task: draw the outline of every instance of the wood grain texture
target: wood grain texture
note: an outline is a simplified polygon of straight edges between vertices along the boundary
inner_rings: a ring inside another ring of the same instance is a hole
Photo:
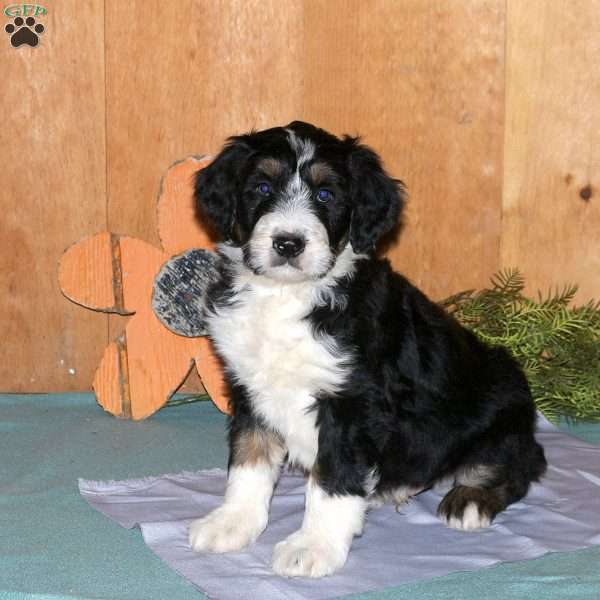
[[[302,6],[301,1],[255,0],[182,0],[177,6],[158,0],[134,0],[127,5],[131,14],[144,14],[144,19],[124,19],[121,3],[107,2],[106,26],[107,74],[107,139],[109,174],[109,230],[158,243],[154,205],[150,200],[157,195],[157,182],[174,160],[191,155],[216,153],[228,135],[254,128],[262,128],[291,120],[300,114],[302,106],[301,48]]]
[[[152,310],[151,299],[154,279],[168,256],[144,242],[132,238],[122,237],[120,241],[125,306],[135,306],[136,314],[127,324],[125,333],[131,418],[136,419],[145,418],[160,408],[179,387],[190,371],[195,361],[202,380],[206,379],[215,388],[212,382],[222,380],[222,370],[213,373],[213,362],[201,360],[203,348],[208,342],[200,338],[187,338],[173,334],[161,324]],[[228,404],[218,396],[213,396],[213,401],[220,407]]]
[[[210,158],[191,158],[173,164],[161,180],[157,213],[158,231],[162,246],[167,254],[175,254],[194,247],[212,248],[214,244],[214,238],[198,220],[193,197],[193,179],[196,171],[209,164]],[[205,393],[206,389],[199,378],[197,371],[193,369],[188,376],[179,391],[187,393]],[[226,405],[224,400],[220,408],[225,411]],[[212,397],[217,399],[223,396],[220,394]]]
[[[125,306],[132,306],[136,313],[128,322],[123,336],[127,366],[126,384],[128,393],[121,396],[125,399],[129,398],[129,405],[122,415],[136,420],[145,418],[160,408],[177,389],[190,371],[194,359],[197,340],[182,338],[171,333],[158,321],[151,309],[151,298],[154,279],[167,257],[163,252],[138,239],[122,236],[119,241]]]
[[[412,196],[405,233],[389,255],[395,264],[436,297],[484,282],[499,265],[502,168],[504,0],[434,3],[421,0],[400,3],[393,0],[376,0],[370,2],[313,0],[281,3],[260,1],[182,2],[181,10],[173,11],[163,2],[144,2],[145,23],[124,22],[116,5],[107,11],[109,211],[111,229],[154,241],[156,234],[153,214],[128,198],[151,197],[151,173],[158,177],[173,156],[203,152],[214,153],[230,134],[304,118],[339,133],[359,133],[382,154],[391,172],[407,181]],[[136,62],[121,60],[123,53],[138,57]],[[133,139],[142,152],[131,152]],[[178,43],[171,43],[175,31]]]
[[[487,283],[489,275],[501,266],[520,266],[533,290],[572,281],[580,284],[580,300],[600,296],[599,134],[600,130],[600,40],[593,25],[600,21],[600,0],[444,0],[183,0],[176,5],[158,0],[132,0],[126,7],[114,0],[45,2],[44,33],[39,47],[0,45],[5,113],[0,135],[2,214],[0,218],[0,334],[4,342],[0,371],[0,391],[87,390],[108,341],[117,338],[128,318],[91,313],[64,300],[57,287],[57,262],[66,246],[104,229],[159,245],[155,202],[161,177],[175,160],[191,155],[214,154],[228,135],[305,118],[337,133],[358,133],[382,155],[390,173],[406,181],[410,195],[403,233],[387,250],[392,262],[434,298]]]
[[[136,313],[128,320],[125,330],[105,351],[95,376],[93,385],[99,404],[112,414],[120,417],[138,419],[146,418],[162,407],[180,386],[195,364],[201,377],[209,383],[213,400],[220,408],[227,409],[228,401],[223,395],[222,370],[211,354],[209,341],[189,338],[174,334],[158,321],[151,304],[154,280],[156,275],[170,255],[141,240],[104,232],[86,239],[69,249],[62,258],[59,279],[63,293],[71,300],[83,306],[103,311]],[[167,225],[178,227],[174,218],[165,221],[163,232],[168,239],[171,233]],[[186,171],[179,169],[177,173],[186,180]],[[171,196],[170,200],[177,206],[183,205]],[[185,186],[181,186],[182,192],[186,196]]]
[[[66,247],[85,236],[105,227],[105,143],[104,54],[103,1],[96,0],[83,3],[75,0],[43,2],[49,13],[37,20],[46,27],[38,46],[13,48],[4,32],[0,45],[3,121],[0,131],[0,202],[2,209],[0,220],[0,336],[2,343],[0,366],[0,391],[33,392],[88,389],[107,338],[106,319],[67,302],[59,290],[57,278],[58,260]]]
[[[120,266],[115,266],[119,261],[118,238],[109,232],[101,232],[74,244],[64,253],[59,262],[58,279],[60,288],[64,295],[72,301],[85,307],[106,312],[118,312],[124,314],[131,312],[123,306],[121,274]]]
[[[61,258],[58,279],[64,296],[82,306],[100,311],[132,315],[122,333],[107,347],[95,375],[93,385],[98,403],[110,413],[123,418],[144,419],[162,407],[179,387],[195,365],[197,373],[209,384],[213,401],[222,410],[228,410],[228,400],[224,393],[222,368],[212,354],[208,340],[193,339],[175,334],[157,320],[155,280],[168,259],[183,248],[194,248],[183,255],[179,253],[177,265],[184,261],[185,279],[193,274],[196,284],[205,279],[197,274],[206,269],[200,265],[205,262],[210,266],[217,260],[215,255],[197,247],[212,246],[209,236],[199,221],[194,221],[192,176],[197,169],[208,162],[190,158],[171,167],[163,178],[157,210],[161,236],[167,252],[142,240],[105,231],[87,238],[71,246]],[[183,292],[173,293],[172,277],[182,275],[177,269],[168,273],[163,281],[161,301],[157,302],[163,316],[170,315],[181,321],[180,309],[184,311],[184,329],[193,311],[191,302],[180,297]],[[168,317],[165,323],[169,326],[173,322]],[[213,278],[218,275],[213,267]],[[204,285],[196,290],[202,292]]]
[[[210,164],[210,160],[190,157],[171,166],[161,181],[157,211],[158,230],[162,246],[166,254],[170,256],[179,254],[192,248],[214,249],[215,239],[208,224],[200,221],[196,208],[196,201],[194,197],[194,182],[196,173]]]
[[[336,2],[313,0],[306,3],[305,22],[306,68],[305,72],[304,117],[338,133],[358,133],[381,154],[390,173],[406,182],[410,196],[403,234],[388,252],[393,264],[436,299],[463,289],[487,283],[488,277],[499,266],[503,121],[504,32],[505,4],[503,0],[454,0],[442,2],[384,0]]]
[[[596,0],[553,1],[535,0],[524,2],[508,0],[507,91],[502,265],[518,266],[526,276],[529,291],[544,290],[570,282],[580,286],[577,302],[600,297],[600,39],[598,33],[600,2]]]
[[[116,341],[111,342],[106,348],[94,377],[93,388],[99,403],[106,411],[116,416],[131,417],[130,398],[129,389],[127,385],[128,379],[125,360],[123,360],[125,337],[123,336]]]
[[[122,4],[108,1],[106,8],[108,209],[109,230],[158,243],[156,215],[152,199],[156,197],[160,178],[173,161],[192,155],[216,153],[228,135],[289,121],[298,116],[302,107],[301,47],[302,7],[300,0],[288,0],[283,4],[277,0],[181,0],[174,11],[172,4],[158,0],[134,0],[127,5],[132,14],[144,14],[144,19],[123,19]],[[122,331],[123,321],[111,317],[110,333],[113,338]]]

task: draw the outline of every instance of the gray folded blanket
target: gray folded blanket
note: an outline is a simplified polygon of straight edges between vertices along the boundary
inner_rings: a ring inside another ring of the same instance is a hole
[[[470,571],[501,562],[534,558],[549,552],[579,549],[600,543],[600,448],[560,432],[540,416],[537,438],[544,447],[549,465],[547,473],[541,483],[533,485],[528,495],[499,515],[489,529],[472,532],[457,531],[445,527],[436,516],[436,508],[446,490],[441,487],[420,494],[398,512],[390,505],[369,512],[363,536],[355,539],[347,563],[339,573],[327,578],[315,580],[282,578],[272,573],[270,565],[273,546],[301,526],[304,507],[304,478],[298,474],[283,473],[272,502],[269,526],[257,542],[243,552],[222,555],[196,554],[188,546],[187,526],[193,520],[222,504],[227,474],[220,469],[123,481],[101,482],[79,480],[80,493],[90,505],[126,528],[140,526],[146,545],[169,565],[212,598],[223,600],[258,598],[262,600],[297,599],[317,600],[396,586],[457,571]]]

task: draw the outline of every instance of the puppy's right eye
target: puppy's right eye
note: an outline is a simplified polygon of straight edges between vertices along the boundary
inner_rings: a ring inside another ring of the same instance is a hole
[[[268,196],[272,194],[272,189],[271,185],[265,182],[262,182],[257,185],[257,190],[261,195]]]

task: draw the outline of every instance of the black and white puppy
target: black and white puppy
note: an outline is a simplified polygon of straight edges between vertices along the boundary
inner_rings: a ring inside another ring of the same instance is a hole
[[[377,240],[397,223],[403,203],[403,185],[386,174],[377,155],[353,137],[339,138],[301,121],[286,126],[231,138],[216,159],[196,176],[196,194],[201,210],[226,241],[219,249],[225,260],[221,280],[210,289],[207,304],[209,332],[225,365],[231,390],[230,457],[225,503],[209,515],[192,523],[188,537],[194,551],[233,552],[253,542],[267,526],[270,500],[284,461],[298,465],[309,473],[303,527],[274,548],[273,569],[285,576],[327,576],[344,565],[354,536],[361,533],[367,509],[385,501],[399,504],[449,475],[455,483],[440,504],[437,514],[450,527],[466,530],[488,527],[496,514],[526,494],[530,484],[545,472],[544,452],[534,439],[535,411],[526,378],[506,350],[486,346],[373,253]]]

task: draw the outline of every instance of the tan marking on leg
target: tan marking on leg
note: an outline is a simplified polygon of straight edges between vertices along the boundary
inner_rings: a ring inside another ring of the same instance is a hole
[[[497,476],[497,468],[492,465],[483,465],[471,465],[461,468],[457,471],[455,476],[456,484],[468,487],[486,487],[490,485]]]
[[[261,462],[273,465],[282,462],[285,449],[283,441],[279,435],[271,431],[260,429],[253,429],[242,433],[234,440],[232,451],[232,465],[236,466],[243,465],[252,465]]]

